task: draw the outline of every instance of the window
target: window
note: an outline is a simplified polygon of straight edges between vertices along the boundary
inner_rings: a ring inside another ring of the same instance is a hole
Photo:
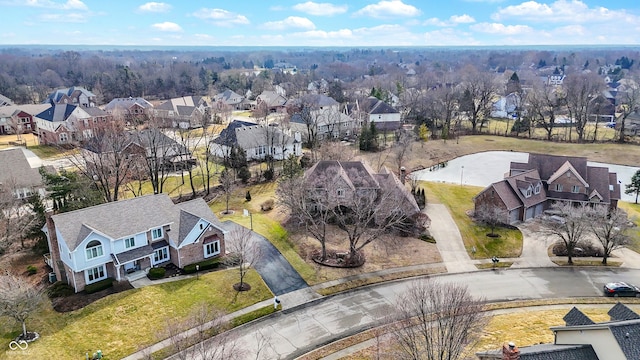
[[[102,245],[99,241],[95,240],[91,240],[87,245],[86,250],[86,256],[87,260],[88,260],[99,257],[103,255],[103,249]]]
[[[541,190],[541,186],[539,182],[535,187],[534,190],[534,194],[539,194]]]
[[[162,228],[157,228],[152,230],[152,240],[156,240],[161,238],[163,237],[163,233]]]
[[[204,245],[204,257],[206,258],[214,256],[219,254],[220,252],[220,244],[218,240],[211,242]]]
[[[339,197],[343,197],[345,196],[345,192],[344,189],[337,189],[337,196]]]
[[[134,237],[130,237],[125,239],[125,248],[131,248],[135,246],[135,239]]]
[[[530,187],[528,189],[527,187],[526,194],[525,196],[527,197],[527,198],[531,196],[532,195],[532,191]]]
[[[67,133],[61,133],[60,132],[59,137],[60,142],[66,142],[68,141],[68,137]]]
[[[106,273],[104,265],[102,265],[97,267],[89,269],[85,271],[86,277],[86,283],[89,284],[106,278]]]
[[[575,193],[579,193],[580,191],[580,187],[576,185],[575,184],[572,188],[572,192]]]
[[[160,263],[165,261],[169,259],[168,250],[167,246],[154,251],[154,264]]]
[[[563,187],[562,184],[556,184],[555,187],[556,191],[563,191]]]

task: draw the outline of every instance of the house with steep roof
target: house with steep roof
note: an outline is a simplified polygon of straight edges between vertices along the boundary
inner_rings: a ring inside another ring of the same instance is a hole
[[[376,128],[380,131],[393,131],[399,129],[401,126],[401,113],[390,105],[370,95],[366,100],[359,102],[357,101],[353,104],[348,105],[346,109],[347,114],[358,121],[359,128],[374,122]]]
[[[529,346],[519,348],[519,360],[617,360],[640,359],[640,315],[621,303],[617,303],[607,312],[611,320],[604,322],[596,323],[574,306],[564,317],[565,326],[557,326],[550,329],[554,334],[554,343]],[[475,353],[479,360],[501,360],[505,358],[502,349]]]
[[[256,107],[263,107],[267,110],[272,113],[276,113],[277,112],[281,113],[286,111],[286,107],[287,99],[283,96],[279,94],[275,91],[267,90],[258,95],[256,99]]]
[[[374,172],[367,164],[361,161],[346,161],[324,160],[318,162],[306,171],[304,175],[305,182],[312,184],[317,191],[329,191],[334,192],[333,196],[339,204],[341,199],[352,199],[354,194],[361,196],[370,196],[374,199],[380,198],[384,192],[397,201],[399,208],[408,219],[420,213],[419,207],[414,197],[402,183],[395,174],[385,167],[378,173]],[[327,184],[330,184],[331,188],[327,189]]]
[[[49,108],[51,104],[28,104],[24,105],[18,105],[0,106],[0,135],[9,134],[16,134],[37,133],[37,123],[35,119],[35,116]]]
[[[330,97],[322,94],[307,94],[290,101],[290,106],[298,110],[290,117],[290,125],[291,129],[301,133],[303,138],[308,138],[311,131],[318,140],[342,138],[346,136],[351,136],[357,132],[357,124],[356,120],[348,116],[340,110],[340,105],[337,101]]]
[[[137,97],[136,98],[131,97],[127,98],[115,98],[102,108],[113,116],[122,118],[129,123],[143,123],[153,108],[153,104],[152,104],[143,98]]]
[[[502,181],[491,184],[473,198],[476,211],[484,206],[493,206],[503,210],[505,218],[502,222],[510,224],[531,219],[542,214],[554,202],[561,201],[594,205],[603,205],[613,208],[617,208],[617,202],[620,198],[620,185],[617,180],[617,173],[611,173],[607,167],[588,166],[586,158],[537,154],[531,153],[527,163],[512,162],[508,173]]]
[[[233,120],[225,129],[223,129],[218,137],[212,141],[215,145],[211,147],[212,154],[220,158],[224,158],[228,157],[234,146],[242,148],[245,152],[248,161],[254,160],[263,161],[267,156],[271,156],[276,160],[281,160],[285,159],[291,155],[298,156],[302,156],[302,150],[301,137],[300,133],[293,133],[282,129],[276,124],[266,125],[237,120]]]
[[[215,107],[220,110],[226,110],[224,109],[235,110],[247,110],[251,108],[251,102],[249,101],[243,96],[229,89],[227,89],[221,93],[214,95],[212,99]]]
[[[21,148],[14,148],[10,149],[0,150],[0,163],[4,167],[0,173],[0,187],[8,187],[13,193],[15,198],[22,199],[27,198],[34,194],[45,195],[43,180],[38,167],[34,166],[29,162]],[[50,167],[48,171],[55,171]]]
[[[35,116],[37,132],[40,144],[49,144],[56,145],[71,144],[85,140],[93,136],[92,128],[94,127],[91,115],[80,106],[67,104],[52,104],[50,107]]]
[[[0,107],[5,106],[7,106],[14,105],[13,101],[9,98],[1,94],[0,95]]]
[[[85,286],[108,278],[123,281],[143,276],[153,267],[163,266],[170,263],[180,268],[208,259],[224,255],[225,251],[224,239],[227,232],[203,199],[199,198],[175,205],[166,193],[143,196],[49,216],[45,228],[50,254],[44,258],[56,274],[57,279],[66,282],[78,292],[83,290]]]
[[[152,111],[155,117],[163,126],[184,129],[188,129],[202,127],[205,114],[209,105],[203,97],[199,96],[185,96],[183,97],[170,99],[155,107]]]
[[[90,91],[82,87],[72,87],[68,88],[58,89],[54,91],[45,99],[44,103],[65,104],[76,105],[85,108],[96,106],[96,95]]]

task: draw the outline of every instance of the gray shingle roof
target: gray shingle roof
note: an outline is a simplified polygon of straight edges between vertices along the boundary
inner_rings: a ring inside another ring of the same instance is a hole
[[[0,164],[2,164],[2,171],[0,171],[0,183],[7,185],[14,183],[13,184],[20,188],[39,187],[43,186],[42,178],[37,167],[32,169],[29,163],[21,148],[13,148],[15,149],[0,150]]]
[[[573,307],[563,318],[567,326],[583,325],[587,325],[594,324],[594,322],[577,308]]]
[[[239,146],[245,150],[255,148],[262,145],[266,145],[281,146],[283,141],[287,144],[293,143],[296,139],[284,133],[277,127],[270,126],[267,128],[263,125],[250,123],[243,121],[235,120],[227,126],[213,142],[220,145],[231,146],[235,145]],[[267,141],[269,136],[272,141]],[[269,134],[267,134],[268,128]]]
[[[156,195],[149,195],[95,206],[66,213],[57,214],[52,216],[56,226],[67,245],[72,251],[94,230],[113,239],[117,239],[147,231],[160,226],[170,224],[174,232],[168,233],[172,241],[177,244],[181,244],[188,231],[182,229],[184,219],[190,224],[196,224],[191,221],[194,215],[202,217],[217,227],[222,228],[220,222],[211,211],[203,200],[199,198],[183,203],[175,205],[165,193]],[[193,215],[188,216],[185,212]]]
[[[611,325],[611,331],[627,359],[640,359],[640,321],[635,320],[630,324]]]
[[[612,321],[618,321],[631,320],[640,319],[640,315],[639,315],[623,304],[619,302],[611,308],[608,313]]]

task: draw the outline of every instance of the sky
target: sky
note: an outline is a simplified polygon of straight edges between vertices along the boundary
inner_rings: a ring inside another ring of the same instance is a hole
[[[151,2],[128,0],[0,0],[2,23],[0,27],[0,45],[39,44],[54,45],[225,46],[505,46],[532,45],[640,45],[640,1],[636,0],[416,0],[332,0],[328,1],[244,0],[210,1],[198,0],[159,0]]]

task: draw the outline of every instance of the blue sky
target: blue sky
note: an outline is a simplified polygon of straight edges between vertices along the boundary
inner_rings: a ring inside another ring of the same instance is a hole
[[[241,0],[229,1],[173,0],[151,2],[124,0],[0,0],[3,15],[0,31],[0,44],[129,45],[172,46],[176,45],[237,46],[455,46],[486,45],[640,45],[640,0],[532,0],[383,0],[331,1]]]

